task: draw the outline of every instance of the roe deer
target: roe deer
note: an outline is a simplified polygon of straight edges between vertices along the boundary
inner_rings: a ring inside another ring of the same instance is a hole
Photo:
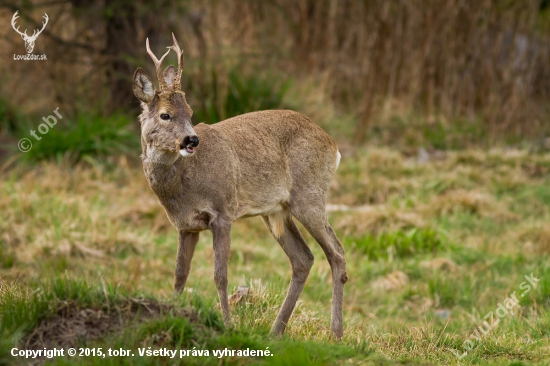
[[[193,127],[191,123],[192,112],[180,87],[183,62],[183,54],[173,34],[173,44],[159,61],[151,51],[147,38],[146,47],[155,64],[160,89],[156,89],[150,77],[139,67],[134,74],[133,92],[141,102],[142,112],[140,116],[143,167],[150,186],[164,208],[170,221],[180,233],[176,262],[174,290],[176,294],[183,290],[190,271],[190,265],[198,240],[200,231],[211,230],[213,234],[214,264],[214,278],[225,323],[230,325],[230,317],[227,292],[227,271],[230,246],[230,231],[233,222],[240,218],[259,215],[288,256],[292,269],[292,277],[288,291],[279,313],[271,328],[271,333],[278,335],[283,333],[315,259],[291,217],[299,220],[322,248],[331,266],[333,287],[331,318],[331,330],[337,339],[343,336],[343,317],[342,312],[344,283],[348,280],[343,246],[328,223],[325,209],[326,195],[340,159],[340,154],[332,138],[308,118],[296,112],[281,110],[272,110],[248,113],[211,125],[201,123]],[[171,49],[177,54],[178,68],[169,65],[163,72],[160,66]]]

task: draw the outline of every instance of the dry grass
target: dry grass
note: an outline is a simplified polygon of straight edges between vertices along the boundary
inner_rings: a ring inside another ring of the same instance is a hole
[[[550,155],[531,155],[525,152],[504,150],[448,152],[446,158],[425,162],[385,149],[358,150],[354,157],[344,157],[330,197],[330,219],[347,250],[349,282],[345,294],[346,344],[357,348],[366,341],[375,354],[397,360],[405,358],[435,363],[458,364],[450,348],[459,350],[473,328],[482,323],[484,314],[493,309],[524,281],[523,276],[532,273],[541,279],[540,286],[524,299],[519,314],[505,319],[465,360],[468,364],[500,364],[508,360],[541,361],[548,356],[548,285],[545,281],[549,273],[550,176],[545,173],[532,174],[534,165],[540,172],[550,166]],[[44,163],[33,166],[18,165],[4,170],[0,188],[0,276],[5,284],[17,284],[24,288],[44,278],[57,278],[62,274],[68,278],[91,281],[103,281],[108,286],[146,293],[162,299],[170,298],[177,236],[148,186],[141,170],[124,159],[102,164],[91,159],[73,167],[60,164]],[[269,327],[283,298],[290,275],[289,262],[259,219],[247,219],[234,224],[230,264],[230,293],[236,293],[238,285],[249,287],[249,294],[234,304],[232,310],[243,331],[263,331]],[[291,339],[329,340],[330,268],[320,249],[306,232],[302,230],[316,258],[310,277],[288,329]],[[437,229],[441,243],[436,252],[413,251],[409,257],[385,256],[370,262],[355,243],[368,236],[375,240],[406,240],[409,231]],[[201,235],[190,276],[188,292],[214,300],[216,292],[212,279],[212,258],[211,235],[206,232]],[[528,345],[521,343],[524,337],[534,340]]]

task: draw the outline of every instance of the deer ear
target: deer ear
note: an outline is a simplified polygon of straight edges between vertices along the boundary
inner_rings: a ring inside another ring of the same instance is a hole
[[[151,80],[147,74],[143,69],[139,68],[135,71],[134,76],[133,91],[136,97],[141,101],[146,103],[150,103],[154,99],[155,95],[155,88]]]
[[[170,65],[164,70],[163,75],[165,81],[168,87],[172,87],[174,83],[174,81],[176,77],[176,68],[175,70],[174,66]]]

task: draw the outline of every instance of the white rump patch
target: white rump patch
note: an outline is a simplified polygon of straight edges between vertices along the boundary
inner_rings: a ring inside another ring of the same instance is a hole
[[[337,169],[340,163],[341,158],[341,154],[340,154],[339,150],[337,150],[336,165],[336,169]]]

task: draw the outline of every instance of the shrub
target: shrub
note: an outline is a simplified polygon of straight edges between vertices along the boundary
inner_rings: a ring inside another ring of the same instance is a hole
[[[32,149],[23,155],[25,159],[33,161],[48,159],[57,159],[66,158],[75,162],[86,156],[106,156],[112,154],[132,152],[137,153],[139,149],[139,135],[132,126],[136,121],[122,114],[116,114],[106,119],[81,114],[74,122],[69,120],[64,126],[59,122],[37,141],[32,137],[26,135],[21,137],[29,138],[33,144]]]

